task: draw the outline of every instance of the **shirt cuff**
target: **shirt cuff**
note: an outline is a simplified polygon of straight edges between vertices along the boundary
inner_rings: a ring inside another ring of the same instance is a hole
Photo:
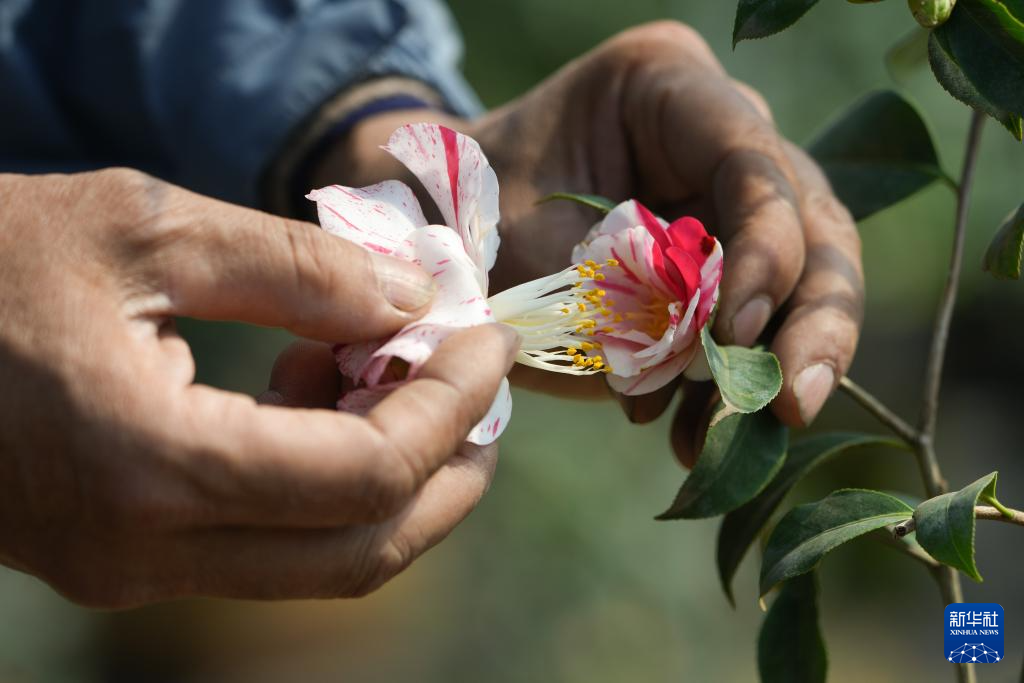
[[[446,109],[440,94],[420,81],[401,77],[383,77],[349,88],[325,103],[293,133],[264,173],[260,183],[263,208],[269,211],[283,215],[295,216],[302,215],[305,204],[304,196],[310,191],[313,171],[339,140],[343,139],[358,123],[367,118],[384,112],[414,109]]]

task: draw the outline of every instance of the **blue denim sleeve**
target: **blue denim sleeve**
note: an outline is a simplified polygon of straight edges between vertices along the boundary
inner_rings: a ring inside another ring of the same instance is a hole
[[[448,9],[435,0],[79,0],[0,0],[0,170],[20,172],[71,171],[117,165],[136,167],[208,195],[255,206],[261,174],[296,127],[332,97],[361,82],[388,75],[418,80],[436,91],[455,114],[474,115],[480,105],[458,71],[461,42]]]

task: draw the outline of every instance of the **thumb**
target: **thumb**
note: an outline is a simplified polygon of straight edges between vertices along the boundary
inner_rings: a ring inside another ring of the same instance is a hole
[[[174,205],[159,213],[160,234],[172,237],[156,241],[159,252],[151,260],[158,285],[171,300],[172,314],[209,319],[226,319],[284,328],[300,336],[325,341],[345,343],[377,339],[393,333],[422,315],[433,296],[434,286],[431,276],[414,264],[377,254],[321,230],[316,226],[211,199],[174,187],[164,200]]]

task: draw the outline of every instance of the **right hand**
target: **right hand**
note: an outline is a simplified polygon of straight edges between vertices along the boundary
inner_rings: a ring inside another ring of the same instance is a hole
[[[205,198],[133,171],[109,170],[68,176],[0,176],[4,223],[0,230],[0,429],[0,563],[38,576],[78,603],[117,608],[195,595],[253,598],[293,598],[361,595],[381,585],[445,535],[474,507],[491,479],[497,449],[467,447],[463,439],[488,408],[517,350],[514,332],[497,325],[466,330],[443,343],[415,380],[394,392],[364,418],[306,406],[314,403],[291,381],[309,355],[289,353],[275,370],[276,405],[258,405],[252,398],[193,384],[194,364],[187,344],[174,332],[174,316],[232,320],[284,327],[299,335],[327,342],[359,342],[390,335],[423,313],[433,293],[430,277],[415,266],[368,252],[310,226]]]

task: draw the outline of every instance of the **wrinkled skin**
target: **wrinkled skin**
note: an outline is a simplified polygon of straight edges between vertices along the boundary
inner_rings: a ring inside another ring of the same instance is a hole
[[[283,327],[313,340],[358,341],[392,334],[422,313],[433,292],[429,275],[411,265],[375,255],[305,224],[206,199],[133,171],[112,170],[67,176],[0,176],[4,223],[0,235],[0,382],[5,388],[0,405],[0,563],[37,575],[77,603],[115,608],[192,595],[262,598],[354,596],[373,590],[446,535],[477,503],[493,473],[497,448],[463,445],[467,432],[486,412],[518,346],[515,333],[494,324],[450,336],[413,380],[362,418],[333,410],[340,389],[329,346],[307,341],[280,357],[263,401],[194,384],[194,364],[186,343],[174,332],[173,315],[236,320]]]
[[[599,217],[593,210],[561,201],[537,206],[535,201],[554,191],[601,194],[616,200],[635,197],[669,220],[686,213],[700,218],[725,244],[725,269],[714,333],[721,343],[753,344],[768,327],[776,331],[769,346],[780,358],[785,384],[771,408],[789,426],[810,424],[852,361],[862,317],[863,285],[859,238],[849,212],[838,202],[816,164],[775,130],[766,102],[750,88],[729,78],[699,35],[679,23],[661,22],[627,30],[571,63],[527,94],[473,122],[420,111],[390,113],[365,122],[321,171],[320,183],[344,181],[357,186],[401,172],[376,148],[399,123],[430,118],[468,133],[479,141],[501,180],[502,243],[491,292],[567,266],[572,248]],[[672,426],[672,444],[683,463],[693,464],[705,431],[714,387],[707,383],[685,386],[685,396]],[[652,420],[666,409],[679,383],[650,395],[620,399],[629,418],[640,423]],[[523,384],[574,395],[599,393],[587,380],[519,375]]]

